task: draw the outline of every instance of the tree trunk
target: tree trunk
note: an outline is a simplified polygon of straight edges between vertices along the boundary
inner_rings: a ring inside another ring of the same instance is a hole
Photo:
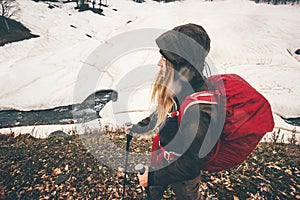
[[[80,0],[80,7],[83,7],[84,3],[84,0]]]
[[[2,8],[2,15],[0,16],[4,17],[5,12],[5,8],[3,4],[3,3],[0,4]]]

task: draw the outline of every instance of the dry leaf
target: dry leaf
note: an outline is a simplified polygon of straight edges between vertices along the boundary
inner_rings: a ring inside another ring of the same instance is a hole
[[[288,169],[286,169],[285,172],[286,173],[290,175],[292,175],[292,171]]]
[[[89,180],[89,183],[92,179],[92,177],[90,175],[87,179],[88,182]]]
[[[52,176],[56,176],[60,174],[62,174],[62,172],[60,168],[55,168],[52,173]]]
[[[233,200],[239,200],[239,198],[237,196],[233,195]]]

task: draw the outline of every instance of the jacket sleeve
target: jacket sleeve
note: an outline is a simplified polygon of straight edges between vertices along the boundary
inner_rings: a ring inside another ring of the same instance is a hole
[[[144,133],[154,129],[156,124],[157,119],[157,115],[155,111],[154,113],[153,113],[148,117],[144,119],[136,124],[133,125],[131,129],[132,132],[140,134],[138,133]]]
[[[182,119],[180,126],[180,130],[178,134],[182,134],[182,143],[186,151],[178,159],[164,167],[156,171],[149,170],[148,179],[148,185],[166,185],[177,182],[180,182],[193,179],[197,177],[200,173],[200,168],[202,160],[199,156],[199,151],[205,136],[207,133],[208,129],[211,119],[211,112],[204,112],[200,105],[192,105],[186,112]],[[208,106],[208,110],[211,110],[211,106]]]

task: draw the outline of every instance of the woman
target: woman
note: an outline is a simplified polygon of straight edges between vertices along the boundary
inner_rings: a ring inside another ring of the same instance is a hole
[[[203,160],[199,155],[200,149],[205,136],[210,129],[211,124],[216,124],[216,105],[208,104],[196,104],[191,106],[186,110],[179,126],[177,112],[186,97],[196,92],[209,90],[209,86],[205,82],[203,71],[205,64],[205,59],[210,49],[210,39],[207,33],[201,26],[194,24],[187,24],[176,27],[172,30],[168,31],[157,38],[156,43],[160,49],[161,57],[157,65],[162,68],[158,75],[153,88],[152,98],[157,104],[157,110],[152,115],[131,128],[131,132],[141,133],[155,128],[159,128],[159,148],[157,152],[160,159],[156,163],[152,163],[152,167],[146,167],[146,171],[143,175],[139,175],[140,185],[147,187],[150,198],[157,200],[162,198],[163,191],[169,184],[176,193],[176,199],[200,199],[201,197],[199,190],[200,178],[200,167]]]

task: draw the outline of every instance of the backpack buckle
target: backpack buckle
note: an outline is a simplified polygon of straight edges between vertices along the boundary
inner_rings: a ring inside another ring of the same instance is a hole
[[[170,152],[166,151],[164,151],[163,154],[164,158],[168,161],[170,161]]]
[[[179,116],[179,111],[173,111],[175,112],[168,113],[167,117],[169,118],[173,118],[177,116]]]
[[[165,159],[166,160],[169,162],[172,161],[177,157],[179,156],[176,156],[174,152],[172,152],[164,151],[163,154],[163,156]]]

